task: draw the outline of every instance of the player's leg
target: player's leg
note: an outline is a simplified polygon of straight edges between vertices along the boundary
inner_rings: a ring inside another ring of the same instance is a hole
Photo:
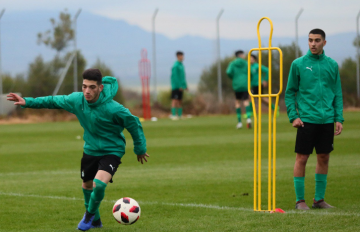
[[[98,164],[98,170],[93,181],[93,191],[90,196],[89,206],[88,207],[83,218],[78,225],[78,229],[85,231],[91,228],[98,227],[102,227],[102,223],[101,223],[100,219],[95,221],[95,214],[99,211],[99,207],[105,195],[105,190],[109,182],[112,182],[112,178],[117,170],[119,164],[121,164],[120,157],[113,155],[108,155],[100,157]]]
[[[247,91],[243,91],[245,92],[242,92],[242,98],[246,112],[247,118],[247,128],[250,129],[251,127],[251,123],[252,123],[251,119],[252,111],[252,107],[250,105],[249,95]]]
[[[179,92],[176,88],[176,90],[172,90],[171,97],[172,100],[171,105],[171,119],[176,119],[177,108],[179,96]]]
[[[98,170],[98,165],[99,157],[91,156],[84,153],[82,158],[81,161],[81,177],[83,181],[82,186],[83,193],[84,197],[84,204],[87,212],[89,206],[90,198],[93,191],[93,180],[95,177]],[[95,213],[95,217],[93,218],[100,222],[100,215],[98,209]]]
[[[305,170],[307,162],[309,156],[312,152],[314,147],[314,136],[315,138],[314,130],[316,129],[313,124],[308,123],[304,122],[304,127],[298,128],[297,132],[295,150],[296,154],[296,158],[294,168],[294,185],[296,197],[296,209],[307,210],[309,209],[305,202]]]
[[[334,126],[331,122],[331,124],[326,124],[318,125],[318,132],[317,141],[315,147],[317,154],[317,161],[315,177],[315,194],[313,208],[334,208],[324,201],[327,183],[327,179],[328,169],[329,163],[330,153],[333,149],[334,133]]]
[[[178,117],[181,118],[182,116],[183,111],[182,107],[183,91],[179,91],[179,96],[177,104],[177,109]]]
[[[237,130],[238,129],[242,128],[241,115],[241,102],[240,98],[241,100],[240,92],[235,92],[236,99],[235,100],[235,105],[237,118],[238,122],[236,126]]]
[[[299,209],[309,209],[307,205],[305,203],[305,185],[304,180],[305,182],[305,170],[307,162],[309,155],[307,154],[301,154],[297,153],[294,168],[294,185],[296,197],[296,208]]]

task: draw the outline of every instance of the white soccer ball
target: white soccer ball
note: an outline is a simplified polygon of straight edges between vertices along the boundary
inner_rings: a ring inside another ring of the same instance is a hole
[[[129,225],[133,224],[139,219],[141,211],[139,204],[134,199],[127,197],[125,197],[120,199],[114,204],[113,209],[113,215],[116,221],[124,225]]]

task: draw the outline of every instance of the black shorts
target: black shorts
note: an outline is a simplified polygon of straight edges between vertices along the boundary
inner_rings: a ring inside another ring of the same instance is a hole
[[[88,155],[84,153],[83,152],[83,156],[81,160],[81,177],[84,183],[85,182],[94,179],[96,174],[97,174],[98,170],[102,170],[107,172],[114,176],[115,172],[116,172],[118,167],[121,163],[121,158],[115,155],[95,156]],[[110,181],[112,184],[112,179]]]
[[[246,91],[242,91],[244,92],[235,92],[236,101],[237,100],[248,100],[249,98],[249,93]]]
[[[254,86],[256,87],[252,87],[251,91],[253,95],[258,95],[259,94],[259,90],[258,86]],[[262,85],[260,88],[261,88],[261,93],[263,94],[264,93],[264,89]]]
[[[183,91],[179,89],[174,89],[176,90],[172,90],[171,97],[171,99],[178,100],[182,100],[183,96]]]
[[[299,127],[297,130],[296,143],[295,148],[295,152],[298,153],[307,155],[308,154],[312,154],[314,146],[317,154],[326,154],[330,153],[333,149],[334,135],[334,123],[324,124],[316,124],[308,123],[304,122],[304,127]]]

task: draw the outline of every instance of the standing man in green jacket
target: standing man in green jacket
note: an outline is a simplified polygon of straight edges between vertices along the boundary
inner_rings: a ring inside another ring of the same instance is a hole
[[[183,92],[188,89],[187,86],[186,80],[185,69],[183,63],[184,57],[184,53],[180,51],[179,50],[176,54],[177,60],[174,64],[171,71],[171,84],[172,90],[171,97],[172,101],[171,106],[171,113],[172,111],[171,119],[176,120],[182,117],[182,104]]]
[[[343,128],[343,104],[341,84],[339,73],[338,64],[332,59],[326,56],[323,48],[326,44],[325,33],[322,29],[314,29],[310,31],[308,40],[309,50],[306,55],[293,61],[289,74],[288,82],[285,94],[285,100],[288,116],[293,127],[297,128],[297,133],[295,149],[296,155],[296,159],[294,169],[294,182],[296,197],[296,209],[307,210],[309,209],[305,202],[305,187],[304,183],[306,163],[315,146],[317,157],[317,163],[315,173],[315,196],[313,200],[312,208],[334,208],[324,201],[326,187],[327,183],[328,165],[331,151],[333,151],[334,135],[340,135]],[[335,134],[334,131],[334,122],[335,124]]]
[[[236,126],[237,130],[238,129],[242,128],[241,115],[241,100],[245,106],[247,117],[247,128],[251,128],[251,114],[252,110],[249,104],[249,96],[247,88],[248,82],[248,66],[246,61],[244,52],[241,50],[235,52],[236,59],[230,63],[227,68],[226,72],[228,76],[232,81],[232,86],[235,93],[235,104],[238,122]]]
[[[63,95],[32,98],[29,97],[23,98],[16,94],[12,93],[8,94],[8,101],[15,101],[14,105],[19,105],[23,108],[36,108],[63,109],[76,115],[80,123],[84,130],[83,138],[85,142],[83,156],[81,160],[81,177],[83,181],[82,186],[84,197],[86,211],[83,218],[78,225],[78,229],[84,231],[94,228],[98,228],[102,227],[99,211],[100,204],[104,197],[106,187],[109,182],[112,183],[112,179],[121,161],[122,156],[125,154],[125,138],[123,133],[124,127],[128,130],[132,137],[134,142],[134,152],[137,156],[137,160],[142,163],[150,156],[146,152],[146,141],[143,132],[142,126],[138,118],[132,115],[129,110],[124,107],[113,99],[117,92],[118,88],[118,84],[116,78],[107,76],[103,78],[99,69],[89,69],[84,71],[83,78],[82,92],[75,92],[69,95]]]
[[[260,89],[261,87],[261,93],[264,94],[264,89],[269,86],[268,85],[268,74],[269,72],[267,67],[263,65],[261,65],[261,69],[258,63],[258,57],[253,54],[251,54],[251,59],[250,57],[251,65],[251,89],[252,93],[256,95],[259,94],[259,83],[258,78],[259,74],[259,70],[261,70],[261,74],[262,79],[261,80],[261,84]],[[261,102],[266,104],[268,107],[269,103],[269,99],[265,97],[261,97]],[[271,107],[274,111],[275,107],[275,106],[272,102]],[[250,102],[251,111],[252,109],[252,102]],[[279,115],[279,107],[278,110],[277,115]]]

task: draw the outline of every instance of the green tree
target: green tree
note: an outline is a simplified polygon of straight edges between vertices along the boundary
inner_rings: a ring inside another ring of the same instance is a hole
[[[55,87],[56,83],[58,79],[58,76],[54,70],[52,62],[45,63],[41,55],[36,57],[34,62],[30,64],[28,72],[27,88],[23,92],[24,95],[35,97],[51,95]]]
[[[57,21],[53,18],[50,19],[52,29],[47,31],[43,33],[38,33],[37,38],[38,36],[38,44],[45,44],[46,46],[50,46],[51,48],[56,50],[58,54],[64,49],[68,46],[69,42],[74,39],[74,32],[72,28],[72,24],[71,15],[67,12],[67,8],[62,12],[60,12],[59,19],[59,21]]]
[[[356,95],[357,91],[356,78],[356,62],[351,58],[347,58],[342,62],[341,67],[339,70],[341,81],[343,93],[344,105],[351,106],[358,106],[359,102],[357,99]]]
[[[218,89],[217,68],[217,62],[216,62],[211,65],[211,66],[204,69],[201,75],[200,80],[198,86],[198,91],[201,93],[212,93],[217,96],[218,94]],[[227,97],[225,96],[233,95],[232,84],[231,80],[227,77],[226,70],[230,62],[234,60],[234,57],[227,57],[221,60],[221,72],[222,80],[221,78],[222,90],[223,96]]]
[[[74,62],[72,62],[68,70],[67,71],[65,78],[59,90],[59,94],[67,94],[65,95],[72,93],[74,90]],[[80,88],[82,85],[82,74],[85,69],[87,63],[85,58],[81,52],[77,50],[77,83]],[[74,52],[69,52],[61,59],[54,59],[53,64],[53,65],[57,71],[58,69],[58,75],[60,76],[63,69],[63,67],[65,67],[67,62],[73,53]]]
[[[355,47],[360,46],[360,37],[355,37],[355,40],[354,38],[353,44]]]
[[[4,93],[15,92],[22,92],[25,90],[26,86],[26,82],[23,75],[21,74],[17,74],[14,78],[10,76],[12,75],[7,74],[3,74],[3,91]]]
[[[92,68],[96,68],[100,70],[103,76],[114,76],[114,74],[110,67],[109,67],[99,59],[97,59],[97,61],[90,67]],[[117,78],[119,87],[118,91],[115,97],[114,96],[114,100],[124,105],[125,105],[125,100],[123,94],[123,92],[119,78]]]

